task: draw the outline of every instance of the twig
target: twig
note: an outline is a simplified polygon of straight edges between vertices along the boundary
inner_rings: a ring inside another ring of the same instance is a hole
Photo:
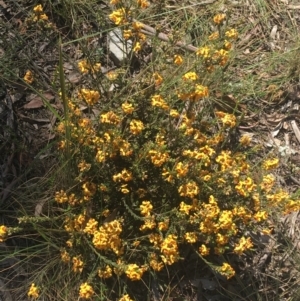
[[[171,42],[170,38],[165,34],[160,32],[159,34],[153,27],[152,27],[133,19],[134,22],[138,22],[140,23],[142,27],[141,32],[149,36],[155,36],[161,40],[167,42]],[[182,42],[178,41],[180,42],[176,42],[175,45],[185,49],[192,52],[196,52],[198,49],[198,48],[192,45],[186,45]]]
[[[300,9],[300,5],[288,5],[288,9]]]

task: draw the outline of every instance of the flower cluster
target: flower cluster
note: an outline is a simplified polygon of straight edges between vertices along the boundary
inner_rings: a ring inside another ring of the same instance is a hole
[[[133,281],[139,281],[153,271],[157,272],[181,260],[180,247],[184,244],[191,244],[202,259],[222,275],[229,279],[236,274],[232,266],[225,262],[219,267],[212,262],[216,256],[229,253],[238,257],[252,248],[253,244],[246,231],[254,225],[264,224],[268,217],[268,212],[274,208],[286,213],[300,209],[300,201],[292,199],[287,192],[276,187],[276,177],[269,171],[278,167],[279,160],[275,158],[268,159],[254,167],[247,159],[247,151],[251,141],[249,136],[242,136],[237,147],[232,147],[230,134],[240,121],[235,114],[221,111],[206,111],[206,105],[215,88],[211,82],[211,73],[215,70],[225,72],[234,40],[239,36],[235,29],[226,29],[227,18],[225,14],[218,14],[213,19],[214,31],[197,50],[192,64],[192,59],[185,57],[181,49],[161,54],[163,59],[149,71],[131,77],[129,73],[123,76],[123,69],[104,76],[98,72],[102,66],[82,59],[77,65],[82,74],[90,74],[93,80],[101,76],[101,85],[87,89],[82,85],[68,101],[69,120],[58,125],[57,130],[62,139],[59,145],[59,151],[64,152],[69,144],[77,175],[71,188],[57,191],[54,196],[55,204],[63,214],[63,228],[66,239],[60,248],[61,260],[80,281],[79,296],[83,299],[92,299],[98,290],[97,284],[109,282],[115,277],[126,277]],[[145,25],[135,20],[135,12],[149,7],[149,2],[142,0],[131,1],[130,7],[126,1],[110,0],[114,11],[108,16],[110,20],[122,30],[125,45],[132,45],[132,56],[138,58],[137,52],[146,50]],[[83,110],[79,104],[84,101],[90,108],[99,103],[100,97],[102,101],[95,109],[96,118],[90,118],[90,110]],[[0,226],[0,242],[7,238],[7,227]],[[261,178],[254,178],[255,169],[261,167],[262,171]],[[122,287],[122,301],[132,300]],[[38,291],[34,284],[30,296],[36,298]],[[29,72],[24,78],[29,84],[33,77]],[[39,6],[35,12],[41,16],[43,12]],[[70,130],[70,137],[66,140],[65,130]],[[129,62],[125,61],[124,68],[130,70]]]
[[[126,295],[122,296],[118,301],[133,301],[127,293]]]
[[[34,80],[33,73],[29,70],[27,70],[23,78],[26,83],[31,84],[32,84]]]
[[[85,74],[99,72],[101,69],[101,63],[91,64],[85,59],[78,62],[78,68],[82,74]]]
[[[33,10],[35,15],[33,19],[34,22],[36,22],[40,20],[46,21],[48,20],[48,16],[44,13],[43,8],[41,4],[38,5],[33,8]]]
[[[112,277],[112,269],[109,265],[105,265],[107,266],[103,269],[99,269],[98,272],[98,276],[101,278],[106,279]]]
[[[228,279],[229,279],[235,275],[235,272],[231,266],[227,263],[223,263],[223,265],[219,268],[217,270]]]
[[[121,223],[117,220],[113,221],[105,224],[99,227],[99,229],[94,232],[92,242],[96,249],[103,250],[112,250],[115,254],[120,255],[123,253],[122,240],[121,242],[120,236],[122,229]]]
[[[169,234],[162,242],[160,248],[160,250],[163,255],[161,255],[162,260],[165,264],[170,265],[171,265],[179,260],[179,254],[177,240],[177,236],[172,234]]]
[[[89,299],[94,295],[94,291],[92,287],[92,286],[87,283],[84,283],[80,285],[79,294],[80,297],[84,299]]]
[[[39,290],[37,286],[33,283],[32,283],[27,294],[28,296],[29,297],[35,299],[37,299],[39,296]]]
[[[194,83],[195,82],[199,79],[198,75],[194,72],[188,72],[182,76],[183,83],[182,86],[186,88],[183,90],[178,91],[178,98],[185,101],[189,100],[194,101],[198,101],[203,98],[208,96],[209,92],[207,87],[200,84]]]
[[[0,243],[4,242],[7,236],[8,232],[8,230],[6,226],[2,225],[0,227]]]
[[[151,105],[154,107],[158,107],[163,109],[164,110],[169,110],[169,106],[165,100],[159,95],[157,94],[158,95],[154,95],[151,100]]]
[[[125,270],[125,273],[128,278],[133,281],[140,280],[143,275],[143,274],[147,269],[147,267],[140,267],[136,264],[129,264]]]

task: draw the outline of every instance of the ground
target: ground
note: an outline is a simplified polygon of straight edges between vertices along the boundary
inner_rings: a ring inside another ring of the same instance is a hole
[[[16,217],[14,213],[22,210],[28,199],[35,216],[39,216],[56,187],[48,187],[43,181],[58,163],[56,126],[64,111],[59,95],[61,84],[59,77],[60,38],[62,43],[63,70],[69,96],[76,95],[79,85],[93,85],[78,71],[77,64],[88,52],[95,61],[101,60],[101,72],[105,74],[112,70],[124,72],[109,47],[107,33],[113,27],[107,16],[112,10],[107,1],[92,1],[88,3],[81,1],[40,1],[51,22],[50,28],[45,28],[45,23],[31,24],[33,9],[39,1],[16,1],[0,1],[0,154],[0,206],[4,208],[0,215],[0,223],[15,223]],[[176,32],[181,43],[171,46],[192,53],[194,48],[183,45],[199,46],[201,37],[209,28],[205,23],[214,12],[229,12],[232,23],[241,34],[235,46],[234,63],[229,65],[230,77],[221,79],[223,84],[215,85],[210,96],[214,106],[230,113],[234,112],[240,119],[235,135],[247,134],[252,137],[252,145],[260,147],[261,152],[252,156],[253,163],[271,153],[280,157],[281,167],[276,175],[278,183],[292,194],[300,195],[300,131],[299,127],[300,75],[299,53],[300,7],[296,0],[214,1],[196,3],[195,1],[152,1],[153,10],[148,12],[153,18],[140,14],[140,21],[145,25],[144,31],[147,36],[156,36],[156,51],[151,43],[132,63],[130,73],[136,79],[147,67],[150,57],[166,50],[171,40],[167,41],[170,32]],[[151,285],[151,300],[300,300],[300,293],[297,288],[299,281],[299,245],[299,218],[297,212],[279,220],[277,215],[269,222],[274,222],[272,235],[251,234],[257,246],[255,255],[245,255],[232,264],[240,270],[239,277],[229,283],[203,266],[189,248],[183,249],[185,261],[165,272],[164,277]],[[0,260],[0,274],[3,281],[0,285],[0,296],[4,301],[15,300],[24,294],[21,283],[26,283],[26,274],[14,269],[6,270],[21,258],[14,256],[8,260]],[[1,243],[1,248],[9,250],[29,242],[21,239]],[[31,87],[22,80],[28,70],[32,70],[35,80]],[[81,109],[89,116],[93,116],[82,103]],[[254,288],[258,293],[251,295]],[[13,282],[7,283],[10,276]]]

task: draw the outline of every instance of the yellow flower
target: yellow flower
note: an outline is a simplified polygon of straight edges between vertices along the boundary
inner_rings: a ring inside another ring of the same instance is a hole
[[[150,150],[148,153],[151,159],[151,161],[154,165],[159,167],[160,166],[164,163],[169,159],[169,157],[168,153],[163,153],[159,151],[154,150]]]
[[[125,40],[127,40],[131,38],[132,36],[132,30],[128,29],[130,30],[123,30],[123,36]]]
[[[74,247],[73,246],[73,243],[71,239],[70,239],[66,241],[66,245],[70,248]]]
[[[208,248],[203,244],[199,247],[199,252],[202,256],[206,256],[209,255],[210,249]]]
[[[174,63],[177,65],[181,65],[183,62],[183,58],[179,55],[174,55]]]
[[[268,217],[268,213],[265,211],[260,211],[258,212],[253,216],[256,221],[260,222],[266,220]]]
[[[261,230],[262,234],[267,235],[268,235],[272,234],[273,230],[272,228],[270,229],[263,229]]]
[[[0,242],[3,242],[5,239],[7,235],[7,227],[3,225],[1,225],[0,228]]]
[[[101,278],[106,279],[112,277],[112,271],[111,267],[107,265],[104,269],[100,270],[98,270],[98,276]]]
[[[207,57],[208,59],[211,55],[210,54],[210,48],[206,46],[199,48],[196,53],[196,55],[201,56],[206,59]]]
[[[113,81],[117,79],[118,77],[118,73],[113,71],[111,71],[106,74],[108,79],[111,81]]]
[[[140,206],[140,210],[142,215],[145,216],[149,216],[153,207],[150,201],[143,201],[141,205]]]
[[[117,174],[113,175],[113,180],[114,182],[118,182],[123,181],[128,182],[132,180],[132,173],[129,171],[125,169],[123,169],[122,172]]]
[[[178,111],[174,109],[171,109],[170,112],[170,116],[174,118],[178,118],[180,115]]]
[[[180,205],[179,211],[186,214],[187,215],[189,215],[189,212],[192,208],[192,206],[187,204],[183,202],[181,202]]]
[[[88,171],[91,167],[91,164],[89,164],[84,160],[83,160],[77,165],[80,172]]]
[[[137,135],[141,133],[144,128],[144,124],[141,121],[137,120],[132,120],[130,123],[130,130],[132,134]]]
[[[227,263],[223,263],[223,264],[219,269],[218,267],[218,271],[228,279],[229,279],[235,275],[235,272],[231,266]]]
[[[148,5],[150,5],[148,1],[142,0],[137,0],[137,4],[142,8],[146,8],[150,6]]]
[[[83,231],[83,232],[91,235],[96,231],[98,226],[98,222],[93,218],[90,218],[85,227]]]
[[[195,87],[195,91],[193,96],[193,100],[197,100],[196,101],[204,97],[207,97],[209,93],[208,90],[209,89],[205,86],[200,85],[196,85]]]
[[[59,191],[58,190],[55,194],[55,198],[54,196],[55,201],[59,203],[63,203],[68,202],[68,197],[66,193],[62,190]]]
[[[179,255],[177,241],[177,236],[170,234],[164,239],[164,240],[161,245],[161,249],[160,247],[161,252],[163,255],[161,256],[162,260],[165,264],[170,265],[174,263],[179,260]]]
[[[72,258],[73,268],[72,268],[75,273],[79,272],[80,274],[83,270],[83,268],[84,264],[82,260],[81,261],[80,257],[76,257],[76,256]]]
[[[35,80],[34,79],[32,72],[29,70],[27,70],[25,75],[24,78],[23,78],[26,83],[31,84],[33,84],[31,83]]]
[[[175,171],[177,172],[177,178],[184,177],[187,173],[189,169],[189,165],[187,164],[183,164],[182,162],[178,162],[175,167]]]
[[[39,20],[42,20],[47,21],[48,20],[48,16],[46,14],[42,14],[39,16]]]
[[[163,175],[164,180],[170,183],[173,183],[174,182],[174,178],[173,176],[167,169],[163,168],[162,177]]]
[[[85,182],[85,184],[84,182],[82,186],[84,197],[87,201],[88,200],[96,193],[97,189],[96,184],[91,182]]]
[[[167,220],[165,221],[159,222],[158,224],[158,228],[160,231],[164,231],[168,230],[169,224],[169,220]]]
[[[231,30],[225,32],[225,35],[226,37],[236,39],[238,37],[238,33],[235,29],[231,29]]]
[[[127,16],[126,12],[124,8],[121,8],[114,11],[109,15],[109,19],[117,25],[123,24],[126,20]]]
[[[215,32],[214,32],[209,36],[209,40],[215,40],[219,38],[219,32],[217,31]]]
[[[61,251],[61,260],[66,263],[70,261],[70,256],[68,252],[64,249],[64,250]]]
[[[168,110],[169,108],[169,107],[165,100],[159,95],[154,95],[151,99],[151,105],[155,107],[159,107],[165,110]]]
[[[195,182],[193,181],[192,181],[180,186],[178,190],[178,191],[181,197],[182,196],[193,198],[197,195],[199,194],[199,188]]]
[[[252,241],[251,243],[251,238],[247,238],[247,239],[244,237],[243,236],[235,246],[234,251],[234,252],[239,255],[242,255],[243,252],[248,249],[252,247],[253,245]]]
[[[132,26],[135,31],[138,31],[143,28],[143,24],[140,22],[134,22],[133,21]]]
[[[193,243],[197,242],[197,234],[194,232],[186,232],[184,236],[185,240],[189,243]]]
[[[94,232],[94,236],[92,241],[94,246],[98,249],[101,250],[112,250],[115,254],[120,255],[123,253],[122,241],[119,237],[120,233],[122,232],[122,228],[120,222],[116,220],[113,221],[108,223],[106,223],[100,227],[98,231]]]
[[[99,63],[97,63],[93,66],[92,66],[88,63],[86,59],[83,60],[78,62],[78,69],[79,69],[81,73],[86,74],[90,71],[95,72],[99,72],[97,71],[101,70],[101,64]]]
[[[128,194],[130,191],[127,186],[129,186],[127,184],[123,184],[122,186],[121,184],[121,189],[120,189],[123,194]]]
[[[223,46],[225,50],[230,50],[232,48],[232,44],[228,41],[226,39],[224,42],[224,46]]]
[[[124,140],[123,139],[120,143],[119,147],[120,155],[126,157],[126,156],[130,156],[133,152],[133,150],[131,148],[131,144],[128,142]]]
[[[122,110],[123,110],[125,114],[132,114],[132,113],[134,110],[134,108],[132,104],[126,102],[122,104]]]
[[[41,4],[38,5],[33,8],[33,11],[36,13],[42,13],[43,12],[43,8]]]
[[[218,225],[220,229],[226,229],[228,230],[232,228],[233,222],[232,220],[233,214],[230,210],[223,210],[220,214],[218,222],[220,223]]]
[[[284,201],[287,201],[289,197],[289,194],[285,191],[281,190],[277,192],[277,193],[265,196],[270,204],[275,205],[280,203]]]
[[[157,258],[157,255],[153,253],[150,256],[150,261],[149,263],[151,267],[154,271],[158,271],[162,270],[164,266],[163,262],[159,262]]]
[[[249,195],[249,192],[252,192],[256,187],[256,186],[253,181],[250,177],[247,177],[244,181],[240,180],[236,186],[235,187],[235,188],[240,195],[245,197]]]
[[[270,191],[275,183],[275,177],[271,174],[267,174],[269,175],[264,176],[260,185],[261,189],[267,192],[271,192]]]
[[[162,242],[162,238],[160,234],[156,233],[152,233],[149,235],[149,239],[150,243],[152,243],[153,244],[155,248],[159,248]]]
[[[250,145],[251,141],[251,137],[248,135],[246,134],[242,136],[239,140],[239,141],[243,146],[247,146]]]
[[[80,285],[80,287],[79,294],[80,298],[87,299],[91,298],[94,294],[94,290],[93,290],[92,286],[87,283],[84,283]]]
[[[120,123],[120,119],[114,112],[110,111],[106,113],[100,115],[100,119],[101,123],[115,124],[116,125]]]
[[[135,53],[140,51],[141,50],[141,46],[140,42],[136,42],[136,43],[133,48],[133,52],[135,52]]]
[[[33,297],[31,298],[37,299],[39,296],[39,291],[35,284],[33,283],[32,283],[29,290],[27,294],[28,296],[29,297]]]
[[[214,23],[218,25],[219,25],[225,20],[226,16],[225,14],[218,14],[214,16],[213,19]]]
[[[182,76],[182,79],[187,81],[188,80],[194,81],[198,79],[198,77],[196,73],[194,72],[189,72],[185,74]]]
[[[216,162],[220,164],[221,166],[221,170],[224,171],[229,168],[232,167],[233,161],[232,157],[231,156],[231,152],[229,151],[222,151],[220,155],[216,158]],[[225,181],[221,178],[218,178],[223,182]]]
[[[228,243],[229,238],[225,235],[223,235],[219,233],[216,235],[216,241],[218,245],[218,246],[222,246]]]
[[[150,215],[146,217],[144,224],[139,227],[140,231],[150,230],[155,228],[156,226],[155,217]]]
[[[263,169],[268,170],[274,169],[278,167],[279,163],[279,159],[277,158],[273,158],[275,159],[269,159],[263,162]]]
[[[127,293],[126,295],[122,296],[118,301],[133,301],[129,296]]]
[[[127,269],[125,271],[126,276],[133,281],[135,281],[140,280],[142,276],[145,271],[145,268],[141,267],[140,267],[136,264],[129,264],[127,267]]]
[[[213,59],[219,63],[219,65],[223,66],[227,63],[228,59],[228,51],[227,51],[223,49],[219,49],[221,50],[216,50],[213,55]]]
[[[161,75],[157,72],[156,71],[153,75],[154,81],[155,81],[155,85],[158,86],[163,82],[163,79]]]
[[[234,115],[219,111],[215,113],[218,118],[220,118],[223,124],[232,128],[236,125],[236,117]]]
[[[300,200],[290,200],[285,204],[285,208],[284,213],[285,215],[290,213],[294,211],[299,211],[300,209]]]
[[[79,97],[83,98],[86,102],[88,105],[92,105],[96,104],[99,100],[100,96],[100,93],[98,91],[86,89],[81,89],[79,93]]]

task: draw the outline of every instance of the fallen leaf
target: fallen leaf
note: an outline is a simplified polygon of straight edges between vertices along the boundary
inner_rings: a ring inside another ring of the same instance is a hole
[[[292,120],[290,123],[292,128],[299,143],[300,143],[300,131],[297,124],[295,120]]]
[[[67,62],[66,61],[63,65],[64,70],[73,70],[74,68],[74,67],[71,63]]]
[[[20,114],[17,115],[23,120],[32,124],[39,123],[50,123],[50,120],[48,119],[37,119],[31,118],[27,116]]]
[[[7,6],[4,1],[1,0],[0,3],[0,4],[5,10],[7,7]]]
[[[28,103],[24,105],[24,109],[35,109],[43,107],[43,102],[40,96],[35,95]]]
[[[70,72],[67,76],[68,81],[74,84],[79,83],[82,77],[81,74],[76,71],[71,71],[73,72]]]
[[[278,27],[277,25],[274,25],[272,29],[270,34],[270,38],[274,40],[275,38],[276,40],[276,35]]]
[[[55,99],[55,95],[50,91],[47,91],[43,93],[43,97],[49,101],[51,101]]]

